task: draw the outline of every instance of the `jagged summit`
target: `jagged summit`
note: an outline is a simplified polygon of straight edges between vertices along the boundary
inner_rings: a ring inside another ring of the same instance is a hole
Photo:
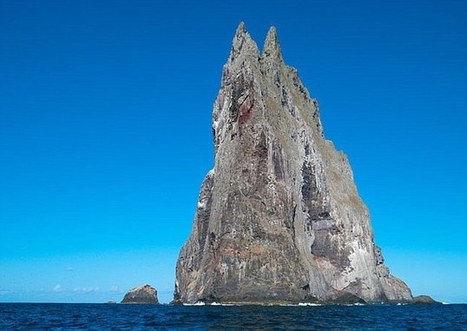
[[[214,167],[206,176],[202,184],[191,235],[180,251],[176,272],[175,301],[193,303],[198,301],[213,302],[271,303],[293,302],[407,302],[412,300],[410,289],[400,280],[392,276],[385,265],[380,248],[375,245],[368,211],[358,194],[347,157],[341,152],[336,151],[332,143],[324,138],[317,101],[312,98],[302,83],[296,70],[284,64],[275,27],[269,30],[261,56],[242,22],[237,29],[229,58],[223,69],[221,88],[214,104],[212,126],[215,149]]]
[[[247,29],[245,24],[242,20],[237,27],[235,35],[236,37],[242,35],[247,34]]]
[[[230,58],[230,62],[238,58],[242,54],[245,56],[251,56],[251,58],[255,60],[259,58],[259,53],[258,46],[251,37],[243,21],[241,22],[237,28],[232,44],[232,48]],[[261,54],[261,59],[265,59],[274,61],[283,62],[282,53],[276,29],[273,25],[269,30],[266,37]]]
[[[275,60],[277,60],[281,62],[283,61],[281,48],[276,29],[273,25],[269,30],[266,37],[263,48],[262,53],[262,58],[271,58]]]
[[[259,53],[258,48],[256,44],[251,37],[247,30],[245,25],[242,21],[237,28],[235,35],[233,39],[231,53],[228,62],[231,62],[241,57],[245,57],[252,56],[253,58],[257,58]]]

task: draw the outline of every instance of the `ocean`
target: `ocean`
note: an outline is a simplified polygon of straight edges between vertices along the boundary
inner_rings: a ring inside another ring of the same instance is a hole
[[[467,330],[467,304],[431,305],[365,305],[357,306],[335,305],[313,306],[191,306],[145,305],[97,304],[11,303],[0,303],[0,330],[169,330]]]

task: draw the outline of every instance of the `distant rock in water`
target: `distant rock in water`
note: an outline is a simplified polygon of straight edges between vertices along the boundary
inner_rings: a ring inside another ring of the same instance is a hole
[[[121,303],[126,304],[158,304],[159,302],[157,296],[157,290],[149,285],[147,284],[135,288],[126,293]]]
[[[181,250],[177,263],[174,302],[180,303],[211,302],[261,303],[352,302],[412,302],[411,291],[404,282],[391,275],[385,264],[380,248],[375,245],[368,211],[357,192],[349,162],[345,154],[336,150],[332,142],[324,138],[317,99],[312,98],[300,79],[296,69],[285,65],[275,28],[269,30],[261,54],[242,22],[236,32],[229,58],[223,69],[221,88],[214,104],[212,126],[215,150],[215,167],[207,174],[202,185],[191,235]]]
[[[413,303],[416,304],[442,304],[442,303],[435,300],[429,296],[427,295],[418,295],[420,296],[415,296],[413,299]]]

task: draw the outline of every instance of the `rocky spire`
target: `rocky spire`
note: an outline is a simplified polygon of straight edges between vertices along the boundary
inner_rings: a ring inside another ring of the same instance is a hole
[[[243,56],[245,57],[252,56],[257,58],[259,53],[258,48],[256,44],[252,39],[246,28],[244,22],[241,22],[238,26],[232,43],[232,47],[228,63],[229,62],[232,62]]]
[[[267,58],[272,60],[275,61],[283,62],[282,53],[276,29],[273,25],[269,30],[266,37],[263,48],[262,54],[262,58],[265,59]]]
[[[224,67],[221,88],[214,104],[212,125],[215,148],[215,167],[207,174],[201,188],[191,235],[182,248],[177,262],[175,300],[190,303],[200,301],[213,302],[351,302],[412,301],[410,289],[400,280],[392,276],[384,263],[381,251],[375,244],[368,211],[358,194],[347,157],[324,138],[316,100],[312,99],[300,80],[296,70],[283,64],[277,34],[274,28],[269,29],[261,59],[255,44],[241,22],[235,35],[230,56]]]

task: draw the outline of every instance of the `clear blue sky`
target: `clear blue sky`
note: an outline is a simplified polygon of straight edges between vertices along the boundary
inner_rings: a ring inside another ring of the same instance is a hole
[[[127,289],[146,282],[158,288],[161,300],[168,303],[172,296],[176,258],[191,229],[200,183],[213,164],[211,111],[236,26],[242,19],[260,46],[270,25],[277,27],[286,62],[297,68],[306,86],[319,101],[326,136],[349,155],[360,194],[369,207],[376,238],[393,273],[404,279],[416,294],[426,293],[446,302],[467,302],[467,37],[467,1],[347,1],[286,1],[69,1],[40,1],[0,0],[0,301],[41,301],[86,302],[119,301]]]

